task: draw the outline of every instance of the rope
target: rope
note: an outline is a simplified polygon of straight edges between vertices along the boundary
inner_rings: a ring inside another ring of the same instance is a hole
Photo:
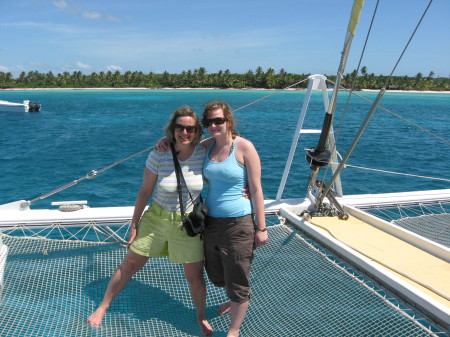
[[[286,87],[275,91],[275,92],[265,96],[259,99],[240,107],[232,111],[233,112],[239,111],[240,110],[257,103],[258,102],[268,98],[272,96],[290,88],[297,85],[302,83],[308,80],[308,78],[305,79],[300,81],[299,81]]]
[[[28,207],[35,202],[46,198],[62,191],[77,184],[82,181],[93,178],[97,176],[107,170],[119,164],[136,156],[153,148],[154,146],[147,148],[136,153],[130,156],[116,162],[102,169],[98,170],[93,170],[91,171],[83,177],[75,180],[62,186],[55,189],[40,196],[29,201],[24,202],[19,206],[23,209]]]
[[[144,152],[150,151],[149,150],[154,148],[154,146],[150,146],[152,147],[147,148],[136,153],[132,155],[114,163],[98,171],[97,170],[97,174],[101,173],[117,165],[134,157]]]

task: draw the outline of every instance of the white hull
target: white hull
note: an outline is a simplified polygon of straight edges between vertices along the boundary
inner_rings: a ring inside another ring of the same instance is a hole
[[[38,103],[30,103],[30,101],[26,100],[21,103],[17,103],[0,100],[0,111],[17,112],[35,112],[40,110],[40,104]]]
[[[74,224],[92,219],[103,222],[114,221],[122,221],[131,219],[133,212],[134,206],[82,208],[74,212],[61,211],[57,209],[33,209],[27,208],[21,211],[21,205],[26,201],[22,200],[6,204],[0,206],[0,228],[8,226],[14,226],[18,224],[33,225],[47,225],[53,222],[58,222]],[[375,194],[350,195],[344,196],[336,199],[342,204],[348,206],[387,205],[407,205],[417,203],[425,203],[438,200],[441,201],[450,201],[450,189],[438,190]],[[312,206],[310,200],[306,198],[291,198],[293,199],[269,200],[265,200],[265,209],[267,215],[279,213],[281,209],[298,214]]]

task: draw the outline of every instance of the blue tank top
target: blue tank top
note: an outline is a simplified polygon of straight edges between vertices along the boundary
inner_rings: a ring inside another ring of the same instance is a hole
[[[215,162],[210,160],[210,153],[215,144],[210,149],[206,157],[203,169],[203,174],[207,181],[208,189],[206,200],[206,205],[208,208],[208,215],[214,217],[237,217],[247,215],[252,213],[252,207],[250,199],[243,197],[242,189],[247,188],[247,172],[245,166],[239,163],[235,156],[235,146],[239,140],[239,136],[233,143],[231,152],[227,159],[221,162]]]

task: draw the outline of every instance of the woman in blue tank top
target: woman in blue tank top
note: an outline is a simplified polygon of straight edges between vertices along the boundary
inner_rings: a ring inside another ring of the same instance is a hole
[[[202,142],[208,150],[203,170],[203,174],[208,185],[206,204],[208,208],[207,224],[204,236],[205,268],[209,278],[214,285],[225,289],[230,300],[219,307],[219,315],[231,311],[231,321],[227,336],[238,336],[240,326],[245,316],[251,295],[249,277],[254,248],[267,243],[268,237],[265,221],[264,201],[261,183],[261,166],[259,156],[254,146],[250,141],[239,136],[235,130],[234,118],[230,108],[225,102],[213,102],[206,106],[203,115],[203,124],[212,137]],[[248,188],[252,200],[243,196],[242,192],[243,188]]]

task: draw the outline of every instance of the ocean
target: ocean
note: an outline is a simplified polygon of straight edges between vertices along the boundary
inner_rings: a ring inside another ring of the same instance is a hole
[[[26,99],[43,104],[39,113],[24,113],[0,112],[0,204],[21,200],[30,200],[82,177],[92,170],[99,170],[151,146],[163,135],[163,129],[172,111],[183,105],[191,105],[200,116],[205,103],[215,100],[226,101],[235,110],[275,92],[267,90],[17,90],[1,92],[0,99],[19,103]],[[450,94],[428,93],[388,93],[384,95],[380,105],[447,141],[442,141],[381,109],[377,110],[348,161],[350,165],[450,180]],[[275,199],[305,95],[305,91],[284,91],[237,111],[237,128],[241,135],[252,141],[259,153],[262,164],[262,183],[266,199]],[[32,208],[48,208],[52,200],[88,200],[90,206],[132,206],[141,182],[147,151],[100,174],[95,178],[83,181],[73,187],[33,204]],[[341,174],[344,194],[354,194],[450,188],[450,181],[396,175],[346,166]],[[343,157],[370,108],[370,104],[356,97],[351,97],[350,104],[346,109],[348,94],[342,93],[339,97],[334,121],[335,135],[338,139],[338,150]],[[283,198],[304,196],[309,171],[304,149],[317,146],[318,134],[302,134],[297,149]],[[325,114],[320,93],[313,93],[304,127],[312,129],[321,129]],[[376,99],[376,92],[360,92],[359,94],[370,100]],[[330,178],[330,173],[326,172],[325,180]]]

